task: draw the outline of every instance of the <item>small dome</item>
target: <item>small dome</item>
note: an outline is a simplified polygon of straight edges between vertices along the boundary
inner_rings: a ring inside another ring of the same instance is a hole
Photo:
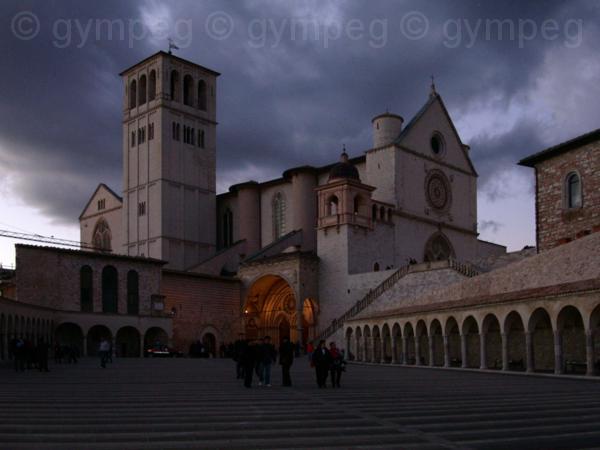
[[[360,181],[358,169],[348,161],[348,156],[344,149],[343,153],[341,154],[340,161],[332,166],[330,170],[329,177],[329,181],[336,179],[344,179],[344,178],[357,180]]]

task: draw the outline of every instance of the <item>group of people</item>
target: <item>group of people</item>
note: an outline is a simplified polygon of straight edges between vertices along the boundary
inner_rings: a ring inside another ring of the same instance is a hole
[[[15,371],[22,371],[36,368],[41,372],[49,372],[48,365],[49,344],[42,338],[40,338],[35,345],[30,339],[12,338],[9,344],[9,355],[14,361],[14,367]]]
[[[271,373],[272,365],[278,361],[282,371],[282,386],[288,387],[292,385],[290,370],[297,352],[298,346],[293,344],[288,338],[284,337],[278,351],[272,343],[269,335],[257,340],[238,339],[234,344],[233,353],[233,358],[236,363],[236,373],[237,379],[242,379],[246,388],[251,388],[254,375],[258,376],[258,386],[271,386]],[[331,387],[336,388],[341,387],[340,383],[342,373],[345,369],[346,363],[343,350],[338,349],[335,343],[331,342],[327,349],[325,341],[321,341],[315,350],[308,345],[310,366],[315,368],[317,384],[320,389],[326,387],[328,375],[331,377]]]

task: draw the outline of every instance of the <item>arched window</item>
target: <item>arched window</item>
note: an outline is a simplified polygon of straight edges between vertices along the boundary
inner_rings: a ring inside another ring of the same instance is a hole
[[[377,219],[377,213],[378,209],[376,205],[373,205],[372,208],[372,221],[376,221]]]
[[[222,231],[223,247],[230,247],[233,243],[233,215],[230,209],[228,208],[224,212],[222,219]]]
[[[373,267],[373,271],[376,272],[378,272],[380,270],[380,266],[378,262],[375,262]]]
[[[279,192],[274,195],[272,203],[273,232],[274,239],[278,239],[285,234],[285,212],[286,208],[285,199],[282,194],[283,193]]]
[[[135,108],[136,106],[137,88],[137,84],[136,80],[132,80],[130,84],[129,98],[130,102],[130,109]]]
[[[102,275],[102,309],[104,313],[118,313],[118,274],[116,269],[112,266],[107,266],[103,268]]]
[[[183,86],[184,94],[184,104],[190,106],[192,106],[193,100],[193,80],[192,76],[188,74],[184,76]]]
[[[338,206],[339,202],[337,196],[333,195],[331,196],[330,196],[327,202],[327,215],[330,216],[334,216],[338,214]]]
[[[356,216],[362,212],[364,202],[361,196],[357,194],[354,198],[353,205],[353,212]]]
[[[111,232],[107,222],[104,218],[100,218],[96,224],[93,234],[92,243],[93,247],[97,250],[104,251],[111,251]]]
[[[578,208],[582,206],[582,197],[581,182],[580,178],[578,174],[573,172],[568,175],[566,179],[566,204],[567,208]]]
[[[133,315],[137,315],[139,312],[139,278],[138,273],[134,270],[129,270],[127,276],[127,314]]]
[[[205,81],[201,80],[200,80],[198,84],[198,108],[204,111],[208,110],[207,109],[207,89]]]
[[[455,257],[455,253],[449,240],[443,234],[438,232],[431,236],[425,247],[424,261],[429,262],[447,260]]]
[[[149,101],[150,101],[154,100],[156,96],[156,72],[157,71],[153,70],[150,72],[149,81],[148,97]]]
[[[86,266],[81,267],[80,274],[80,307],[82,312],[93,312],[93,272],[90,266]]]
[[[178,101],[179,101],[179,89],[180,91],[179,82],[179,73],[175,70],[174,69],[171,73],[170,86],[170,94],[171,100]]]
[[[147,80],[146,75],[142,75],[140,78],[139,95],[139,105],[145,104],[146,102],[147,88]]]

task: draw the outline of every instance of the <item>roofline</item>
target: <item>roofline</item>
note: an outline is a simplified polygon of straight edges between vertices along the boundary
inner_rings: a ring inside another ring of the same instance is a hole
[[[221,75],[220,73],[206,67],[198,64],[164,51],[161,50],[157,52],[131,66],[119,73],[119,76],[122,76],[136,67],[145,63],[151,59],[159,55],[164,55],[172,58],[178,61],[191,65],[207,72],[211,73],[217,77]]]
[[[86,256],[94,258],[110,258],[124,260],[134,261],[142,263],[156,264],[161,266],[167,264],[167,261],[145,257],[124,255],[115,253],[103,252],[86,250],[68,249],[59,247],[47,246],[42,246],[19,243],[15,244],[15,248],[19,248],[19,247],[44,251],[51,252],[74,254],[81,256]]]
[[[97,193],[101,187],[103,187],[118,200],[122,203],[123,202],[123,198],[117,194],[109,187],[104,183],[100,183],[95,190],[84,207],[80,215],[79,215],[78,219],[81,220],[86,210],[89,206],[92,200]]]
[[[599,128],[571,139],[545,149],[522,159],[518,163],[518,165],[529,167],[534,167],[538,163],[556,156],[587,144],[593,142],[600,140],[600,128]]]
[[[236,277],[227,277],[209,274],[196,272],[176,270],[174,269],[163,269],[161,273],[168,275],[183,276],[197,278],[201,278],[228,282],[241,283],[240,279]]]

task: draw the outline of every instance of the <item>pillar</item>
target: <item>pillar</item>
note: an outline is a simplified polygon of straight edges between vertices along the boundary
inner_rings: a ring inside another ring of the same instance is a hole
[[[468,367],[467,360],[467,335],[463,334],[460,335],[461,347],[461,356],[462,362],[461,366],[462,368],[466,368]]]
[[[480,339],[480,369],[487,369],[487,362],[486,341],[486,333],[482,331],[479,335]]]
[[[508,336],[505,332],[501,334],[502,356],[502,370],[505,371],[509,370],[508,357]]]
[[[530,332],[526,332],[525,335],[526,346],[527,372],[533,372],[534,370],[534,365],[533,344],[533,340],[532,333]]]
[[[554,333],[554,349],[555,363],[554,374],[563,374],[563,366],[562,362],[563,358],[562,349],[562,337],[560,331],[556,330]]]
[[[433,338],[434,337],[430,336],[428,341],[429,347],[429,366],[433,367],[434,365],[435,367],[434,358],[434,345]]]
[[[415,365],[420,366],[421,364],[421,356],[420,341],[419,337],[415,335]]]
[[[402,364],[407,365],[408,363],[408,341],[406,337],[403,337],[402,340]]]
[[[590,331],[586,333],[586,360],[587,366],[586,371],[586,375],[590,376],[594,375],[594,351],[593,332]]]
[[[448,368],[449,366],[450,368],[450,355],[449,342],[449,338],[447,335],[443,335],[443,342],[444,362],[444,367]]]

